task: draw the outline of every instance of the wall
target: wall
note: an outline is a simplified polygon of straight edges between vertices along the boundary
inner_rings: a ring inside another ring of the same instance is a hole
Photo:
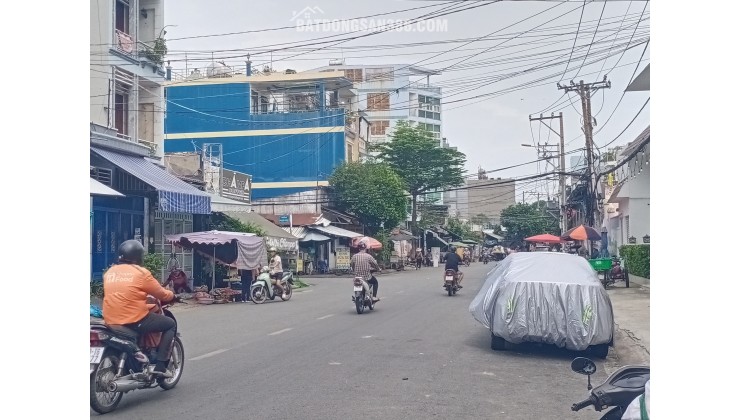
[[[467,219],[470,219],[479,214],[483,214],[494,220],[492,222],[498,224],[502,210],[510,206],[515,204],[515,183],[510,179],[466,180],[466,186],[470,188],[466,189],[467,197]],[[500,182],[507,182],[500,185],[494,185]],[[476,186],[493,184],[493,185],[481,187]]]
[[[108,46],[112,44],[112,31],[108,29],[113,27],[112,18],[112,1],[95,1],[90,3],[90,52],[91,56],[90,77],[90,122],[108,127],[108,115],[106,110],[110,70],[107,66],[99,65],[107,63]]]
[[[328,185],[327,180],[337,166],[345,161],[346,150],[344,113],[342,109],[330,109],[301,112],[250,115],[250,83],[227,83],[186,86],[174,86],[166,88],[168,100],[165,130],[165,153],[188,152],[201,148],[204,143],[222,143],[225,169],[252,174],[253,199],[271,198],[315,189],[317,181],[322,185]]]

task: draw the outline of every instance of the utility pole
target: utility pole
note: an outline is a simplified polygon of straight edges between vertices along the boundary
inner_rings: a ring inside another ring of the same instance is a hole
[[[561,111],[557,116],[553,114],[548,117],[544,117],[541,113],[540,117],[533,118],[530,116],[530,121],[541,121],[555,119],[559,119],[560,125],[560,129],[559,133],[552,129],[549,125],[545,124],[547,128],[559,135],[560,140],[559,151],[559,180],[560,194],[561,232],[565,233],[568,228],[567,222],[566,201],[567,197],[566,196],[565,155],[564,144],[564,130],[563,115]]]
[[[595,178],[596,174],[593,164],[593,124],[594,120],[591,114],[591,100],[592,94],[600,89],[611,88],[611,83],[605,75],[603,81],[591,83],[584,83],[582,79],[577,85],[572,80],[569,86],[557,84],[558,89],[562,89],[567,93],[572,92],[576,92],[581,98],[584,125],[583,130],[586,141],[588,187],[589,202],[587,208],[587,215],[590,226],[593,226],[598,216],[598,208],[595,204],[596,191]]]

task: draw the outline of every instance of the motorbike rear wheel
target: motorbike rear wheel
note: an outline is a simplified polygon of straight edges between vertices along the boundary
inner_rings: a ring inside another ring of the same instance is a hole
[[[123,392],[109,392],[106,388],[108,382],[114,380],[118,368],[119,358],[114,349],[108,348],[105,352],[101,361],[96,368],[90,375],[90,405],[93,410],[100,414],[105,414],[111,412],[117,408],[123,396]],[[99,386],[103,391],[98,391]]]
[[[265,302],[267,298],[267,290],[261,284],[252,288],[250,292],[250,295],[253,303],[257,304],[261,304]]]
[[[176,337],[173,344],[168,370],[172,372],[173,376],[170,378],[161,378],[157,381],[160,387],[165,390],[171,390],[177,385],[183,373],[185,357],[184,354],[184,348],[180,338]]]
[[[452,296],[453,292],[453,287],[449,285],[446,286],[446,287],[448,294],[448,296]]]
[[[364,293],[360,293],[355,296],[355,301],[357,314],[362,314],[364,311],[364,300],[365,298]]]
[[[285,292],[285,298],[282,297],[282,295],[280,296],[283,301],[288,301],[292,296],[292,288],[290,284],[288,283],[287,283],[283,285]]]

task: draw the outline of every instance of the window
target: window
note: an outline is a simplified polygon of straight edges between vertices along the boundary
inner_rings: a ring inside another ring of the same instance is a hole
[[[437,120],[441,120],[440,109],[440,99],[421,95],[419,95],[418,100],[419,108],[418,112],[418,116],[422,118],[427,118]]]
[[[386,130],[389,128],[389,122],[388,120],[384,120],[382,121],[375,121],[371,122],[371,135],[385,135]]]
[[[116,0],[115,21],[115,29],[116,29],[127,34],[129,33],[129,10],[130,8],[128,0]]]
[[[362,82],[363,77],[363,73],[362,69],[343,69],[346,78],[353,82]]]
[[[387,111],[390,109],[389,98],[389,93],[367,93],[367,111]]]
[[[114,103],[112,104],[113,114],[113,127],[118,131],[119,135],[126,137],[130,135],[129,128],[129,105],[130,93],[133,86],[133,75],[114,67],[114,93],[113,97]]]
[[[387,67],[385,68],[369,68],[365,69],[365,81],[392,81],[394,77],[393,74],[393,67]]]

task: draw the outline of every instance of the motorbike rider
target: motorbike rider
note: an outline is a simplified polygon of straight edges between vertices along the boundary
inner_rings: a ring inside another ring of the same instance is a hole
[[[451,247],[450,251],[446,254],[444,259],[445,265],[445,270],[454,270],[457,276],[457,283],[459,288],[462,289],[461,282],[463,277],[463,273],[459,272],[459,266],[461,262],[461,258],[457,253],[455,247]],[[442,287],[445,287],[444,282]]]
[[[281,294],[283,299],[287,298],[285,291],[281,283],[283,272],[281,257],[279,256],[275,247],[269,247],[270,260],[269,264],[270,272],[271,284],[276,286]]]
[[[176,324],[174,320],[164,315],[151,313],[147,304],[147,295],[151,295],[163,302],[170,302],[176,299],[173,292],[166,289],[152,276],[151,272],[142,266],[145,251],[143,245],[138,240],[127,240],[120,245],[118,250],[119,262],[104,273],[103,284],[104,289],[103,308],[103,317],[106,324],[124,326],[134,330],[141,334],[156,332],[162,333],[157,351],[157,358],[154,373],[167,377],[171,377],[171,373],[167,372],[172,345],[176,334]]]
[[[639,397],[632,401],[632,402],[626,409],[621,419],[622,420],[649,420],[650,408],[650,381],[648,380],[645,385],[645,392]]]
[[[374,303],[380,300],[377,297],[378,283],[377,279],[372,275],[371,270],[380,271],[380,268],[377,262],[373,256],[367,253],[367,244],[364,242],[360,242],[358,246],[359,250],[351,259],[351,268],[355,275],[364,279],[373,289],[372,293],[373,295],[372,299]]]

